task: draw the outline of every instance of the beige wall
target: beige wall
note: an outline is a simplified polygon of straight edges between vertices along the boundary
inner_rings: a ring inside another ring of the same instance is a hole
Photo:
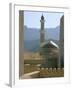
[[[23,49],[24,51],[23,46],[23,33],[24,21],[24,13],[23,15],[24,11],[20,10],[22,11],[19,11],[19,76],[22,76],[24,73],[24,66],[23,53]]]

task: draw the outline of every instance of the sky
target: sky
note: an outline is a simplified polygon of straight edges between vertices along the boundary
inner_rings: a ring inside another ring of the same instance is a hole
[[[55,12],[40,12],[28,11],[24,11],[24,25],[25,25],[30,28],[40,28],[40,21],[42,14],[43,14],[45,21],[45,28],[54,28],[60,25],[60,19],[63,15],[62,11],[61,13]]]

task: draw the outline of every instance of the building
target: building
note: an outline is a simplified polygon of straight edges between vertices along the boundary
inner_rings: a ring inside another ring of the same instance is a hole
[[[64,67],[64,15],[63,15],[60,20],[60,67]]]
[[[59,47],[55,42],[51,41],[43,43],[41,47],[42,47],[42,50],[41,50],[43,58],[45,61],[45,63],[41,65],[43,66],[41,67],[48,68],[57,68],[58,66],[59,52]]]

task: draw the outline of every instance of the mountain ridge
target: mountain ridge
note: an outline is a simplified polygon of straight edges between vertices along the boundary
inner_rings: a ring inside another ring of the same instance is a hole
[[[26,26],[24,26],[24,40],[35,40],[40,39],[40,30],[37,28],[29,28]],[[57,28],[45,28],[45,38],[46,40],[51,39],[59,40],[59,38],[60,26],[55,27]]]

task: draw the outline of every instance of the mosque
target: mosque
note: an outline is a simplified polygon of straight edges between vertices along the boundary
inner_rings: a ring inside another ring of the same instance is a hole
[[[46,62],[43,64],[42,63],[42,67],[47,67],[47,68],[51,67],[55,68],[53,67],[60,67],[58,68],[63,67],[64,67],[64,53],[63,55],[64,51],[64,23],[63,25],[64,21],[64,17],[63,15],[60,21],[60,44],[59,45],[53,41],[50,41],[46,42],[45,37],[45,32],[44,28],[45,20],[43,14],[41,17],[40,24],[41,22],[40,36],[40,55],[44,57],[42,58],[44,58]]]

